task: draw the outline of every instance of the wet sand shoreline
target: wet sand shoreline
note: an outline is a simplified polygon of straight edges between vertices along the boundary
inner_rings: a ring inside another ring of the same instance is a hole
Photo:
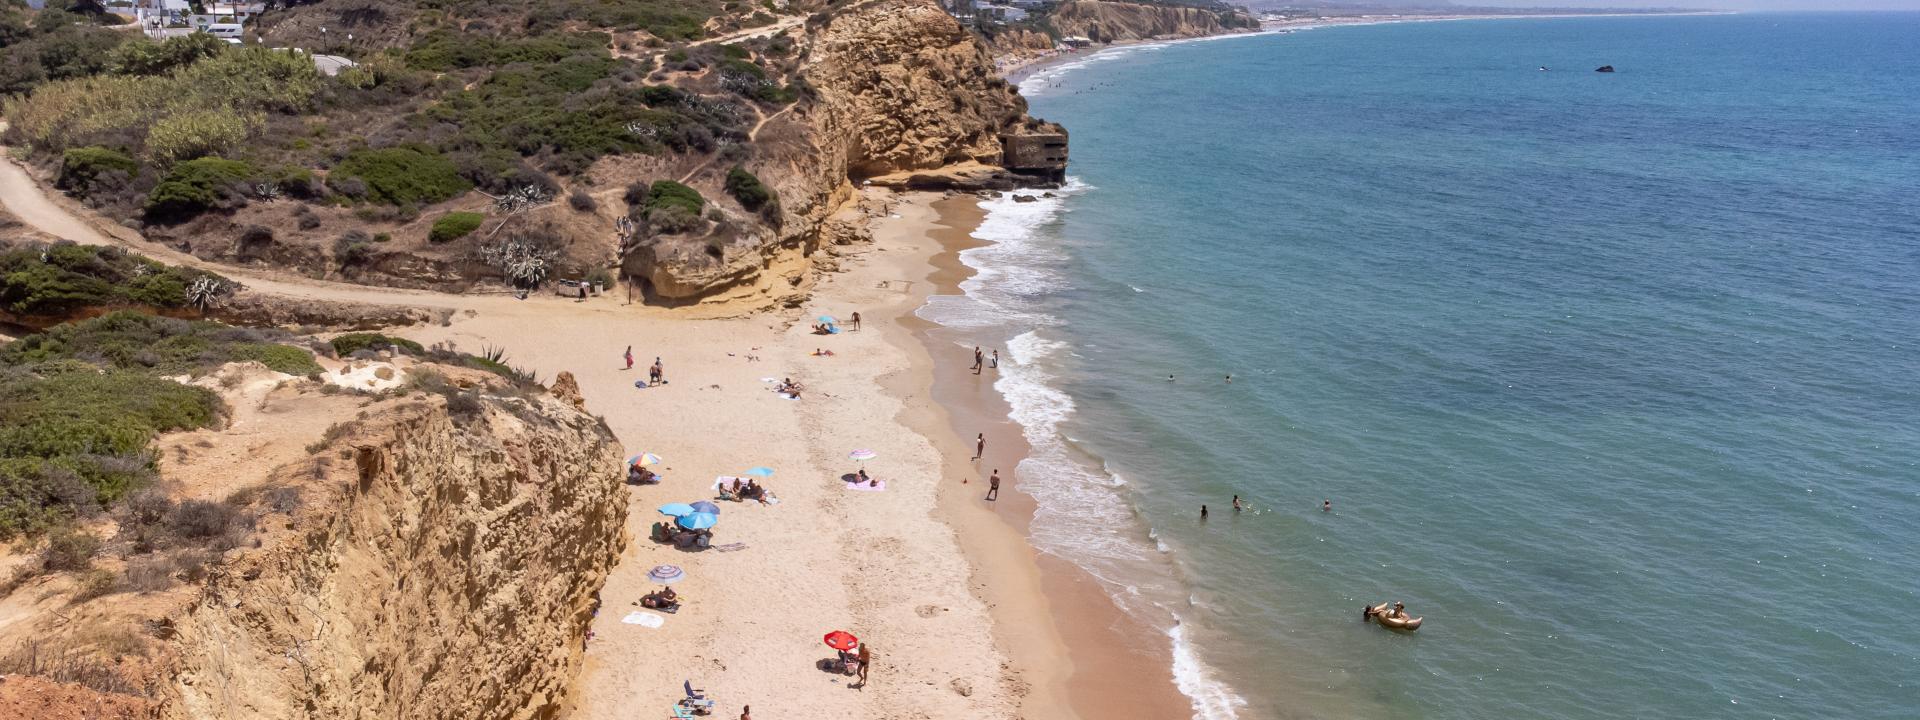
[[[992,385],[997,376],[991,368],[975,376],[965,350],[929,335],[934,325],[913,315],[901,320],[923,344],[930,361],[931,393],[937,417],[908,419],[908,424],[946,448],[939,513],[956,531],[974,569],[974,590],[994,615],[997,641],[1033,689],[1022,706],[1030,717],[1059,717],[1032,711],[1064,701],[1078,718],[1188,717],[1192,703],[1173,685],[1171,651],[1163,633],[1122,613],[1099,582],[1067,560],[1037,551],[1026,540],[1037,503],[1018,488],[1014,469],[1029,451],[1019,425],[1008,418],[1009,407]],[[930,280],[934,294],[958,294],[960,283],[975,273],[958,258],[961,251],[985,244],[970,235],[984,217],[976,197],[960,195],[934,203],[940,219],[932,234],[941,244]],[[986,478],[993,469],[1001,470],[1002,486],[997,502],[985,502]],[[988,439],[985,457],[973,462],[974,434],[984,432]]]

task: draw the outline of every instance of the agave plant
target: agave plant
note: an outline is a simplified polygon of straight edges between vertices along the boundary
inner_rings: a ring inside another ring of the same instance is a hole
[[[503,214],[512,215],[545,203],[551,199],[551,194],[543,188],[532,185],[523,185],[495,198],[495,206],[497,211]]]
[[[500,270],[510,282],[519,287],[535,287],[546,279],[555,255],[553,250],[543,247],[530,238],[516,235],[501,241],[483,246],[480,254],[483,262]]]
[[[185,301],[204,315],[233,289],[225,280],[211,276],[200,276],[188,285],[185,291]]]

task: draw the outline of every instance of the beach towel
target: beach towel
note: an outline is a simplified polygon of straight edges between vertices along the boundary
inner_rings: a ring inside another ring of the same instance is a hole
[[[792,394],[786,393],[776,393],[781,397],[785,399],[792,400],[798,400],[798,397]]]
[[[711,488],[717,491],[724,486],[730,487],[736,480],[744,481],[743,479],[731,476],[719,476]]]
[[[760,382],[767,383],[774,383],[779,381],[778,378],[770,377],[764,377],[760,379]]]
[[[883,480],[876,480],[877,485],[869,485],[865,483],[860,483],[850,482],[846,483],[846,489],[855,491],[870,492],[879,492],[885,490],[887,482]]]
[[[621,623],[632,625],[638,625],[650,628],[659,628],[663,626],[665,618],[663,616],[651,613],[635,611],[630,613],[622,619]]]
[[[647,389],[649,386],[646,380],[636,380],[633,384],[635,388],[642,389]]]
[[[720,552],[731,552],[746,549],[748,545],[743,542],[735,542],[721,545],[717,545],[711,548]]]

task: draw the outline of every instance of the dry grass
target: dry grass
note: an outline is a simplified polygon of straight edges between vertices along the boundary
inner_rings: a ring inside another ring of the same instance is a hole
[[[77,684],[101,692],[151,697],[151,688],[144,683],[127,677],[116,663],[98,653],[82,650],[72,645],[51,643],[33,640],[0,657],[0,675],[15,674],[38,677],[56,682]]]

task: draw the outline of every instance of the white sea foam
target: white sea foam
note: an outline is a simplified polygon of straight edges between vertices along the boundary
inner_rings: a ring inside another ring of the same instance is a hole
[[[1192,644],[1185,637],[1184,626],[1177,624],[1167,631],[1173,646],[1173,663],[1175,683],[1182,693],[1190,698],[1196,719],[1227,719],[1239,717],[1238,712],[1247,705],[1245,700],[1232,692],[1225,684],[1214,679],[1211,669],[1198,657]]]
[[[1071,287],[1061,269],[1068,257],[1048,228],[1058,221],[1072,195],[1093,189],[1071,178],[1064,188],[1032,202],[1015,202],[1009,195],[980,202],[987,215],[973,236],[987,244],[961,252],[960,259],[976,273],[961,284],[962,295],[932,297],[918,315],[957,333],[951,337],[959,348],[1004,341],[1004,355],[993,386],[1009,404],[1009,416],[1020,425],[1032,451],[1013,471],[1017,487],[1037,499],[1030,539],[1036,549],[1069,560],[1103,583],[1119,608],[1145,623],[1169,633],[1180,689],[1191,697],[1197,717],[1234,719],[1245,702],[1213,678],[1180,634],[1178,611],[1189,603],[1167,545],[1139,522],[1127,493],[1127,480],[1079,450],[1063,431],[1078,409],[1072,397],[1058,387],[1060,378],[1081,355],[1055,331],[1059,321],[1044,311],[1046,298]],[[1127,52],[1152,50],[1155,46],[1135,46]]]
[[[1147,43],[1106,47],[1086,54],[1071,61],[1044,66],[1020,81],[1017,86],[1024,96],[1031,97],[1050,94],[1066,76],[1078,70],[1097,64],[1115,61],[1139,52],[1159,52],[1175,45],[1240,39],[1285,33],[1278,28],[1247,33],[1238,33],[1158,41]]]

